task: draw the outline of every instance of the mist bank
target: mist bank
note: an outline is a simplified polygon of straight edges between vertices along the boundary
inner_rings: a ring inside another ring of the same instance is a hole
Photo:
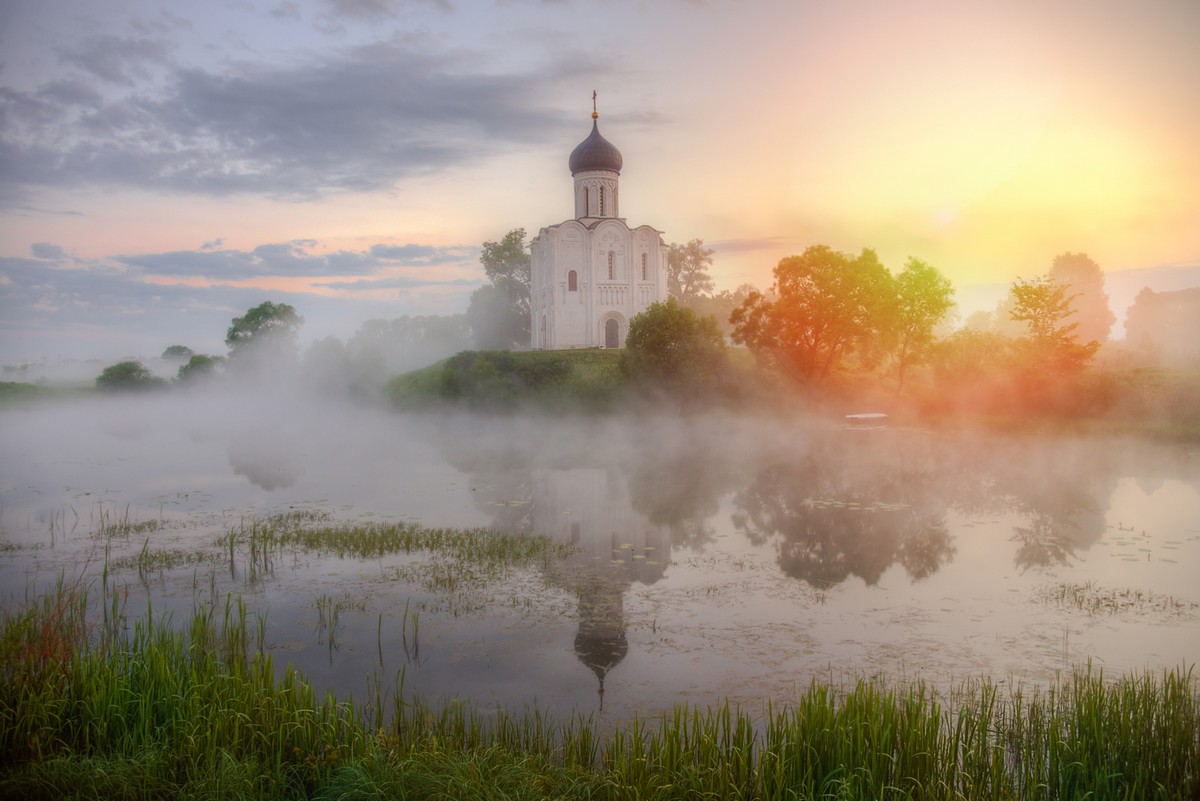
[[[728,360],[697,380],[678,385],[637,379],[621,369],[622,352],[597,350],[545,352],[467,352],[391,379],[384,389],[390,405],[402,410],[452,410],[502,414],[583,413],[609,415],[703,414],[707,412],[813,418],[841,422],[847,414],[884,413],[892,425],[1076,431],[1144,435],[1189,441],[1200,438],[1200,369],[1115,365],[1068,377],[1015,369],[980,370],[978,364],[963,365],[963,376],[940,374],[932,368],[917,369],[901,395],[891,379],[866,372],[838,374],[819,384],[791,382],[771,372],[742,349],[730,349]]]

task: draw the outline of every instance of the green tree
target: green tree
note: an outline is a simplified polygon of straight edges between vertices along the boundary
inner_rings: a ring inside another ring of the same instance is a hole
[[[1099,266],[1085,253],[1072,254],[1068,252],[1055,257],[1048,276],[1066,286],[1074,301],[1074,310],[1066,319],[1067,323],[1077,324],[1076,333],[1082,342],[1096,341],[1102,344],[1108,340],[1110,330],[1116,319],[1109,305],[1109,299],[1104,287],[1104,276]]]
[[[193,354],[187,363],[180,366],[175,380],[182,384],[192,383],[204,377],[216,374],[225,361],[224,357],[199,354]]]
[[[140,391],[165,387],[166,383],[163,379],[156,377],[144,366],[140,362],[131,360],[118,363],[105,368],[96,380],[96,387],[102,391],[111,392]]]
[[[891,330],[895,340],[894,356],[897,368],[897,396],[902,389],[907,367],[925,359],[933,339],[934,329],[946,316],[953,306],[953,285],[937,269],[920,260],[911,257],[896,279],[897,300]]]
[[[683,245],[672,243],[668,248],[668,259],[667,287],[669,295],[676,298],[685,306],[689,306],[691,302],[712,291],[715,283],[708,272],[712,265],[714,249],[704,247],[702,239],[694,239]]]
[[[522,227],[510,231],[498,242],[484,242],[480,260],[491,284],[479,288],[472,294],[467,314],[476,347],[489,349],[509,349],[528,345],[530,341],[530,257],[525,240],[526,232]]]
[[[160,358],[167,360],[177,360],[182,361],[191,357],[195,353],[189,348],[182,345],[171,345],[166,348]]]
[[[268,301],[248,310],[245,315],[233,319],[227,333],[225,341],[230,350],[230,365],[249,366],[263,368],[292,363],[296,360],[298,332],[304,321],[290,304],[278,304]]]
[[[1010,289],[1012,304],[1011,316],[1013,320],[1026,322],[1029,334],[1022,341],[1024,368],[1034,370],[1048,370],[1058,374],[1077,372],[1086,366],[1099,346],[1097,340],[1082,344],[1075,333],[1078,323],[1067,322],[1073,312],[1074,295],[1068,295],[1068,287],[1047,275],[1029,280],[1018,278]]]
[[[714,318],[707,316],[701,317],[682,305],[673,297],[664,302],[652,303],[647,310],[631,318],[625,346],[620,362],[622,372],[636,382],[677,393],[690,392],[714,388],[723,374],[726,362],[724,339]]]
[[[744,343],[759,356],[771,359],[784,371],[799,379],[825,377],[840,364],[842,358],[857,349],[869,361],[873,356],[872,349],[892,311],[896,296],[894,280],[872,250],[864,249],[857,258],[837,252],[824,245],[808,247],[802,255],[784,258],[775,268],[774,300],[754,291],[731,316],[735,342]]]

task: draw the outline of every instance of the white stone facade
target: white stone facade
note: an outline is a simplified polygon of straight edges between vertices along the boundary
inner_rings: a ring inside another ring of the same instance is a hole
[[[619,215],[619,173],[621,158],[614,147],[601,138],[595,125],[592,134],[572,155],[575,219],[541,229],[531,243],[531,346],[535,349],[557,349],[624,346],[630,319],[653,304],[667,298],[667,248],[659,231],[649,226],[630,227]],[[608,147],[612,151],[596,157],[596,147]],[[578,159],[580,149],[591,145],[591,152]]]

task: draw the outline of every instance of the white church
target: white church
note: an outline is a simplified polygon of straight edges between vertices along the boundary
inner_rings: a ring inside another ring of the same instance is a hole
[[[654,303],[667,300],[667,248],[658,229],[645,225],[632,229],[620,215],[619,176],[623,161],[620,151],[598,133],[598,115],[594,109],[592,133],[570,153],[569,168],[574,180],[574,219],[541,229],[531,242],[531,345],[533,349],[623,348],[631,318]]]

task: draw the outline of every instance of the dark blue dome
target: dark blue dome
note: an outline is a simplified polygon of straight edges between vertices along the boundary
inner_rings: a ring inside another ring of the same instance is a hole
[[[593,128],[589,136],[576,147],[572,152],[569,159],[569,168],[572,175],[585,171],[598,170],[609,171],[619,173],[623,163],[623,158],[617,148],[601,136],[598,130],[598,125],[594,118]]]

